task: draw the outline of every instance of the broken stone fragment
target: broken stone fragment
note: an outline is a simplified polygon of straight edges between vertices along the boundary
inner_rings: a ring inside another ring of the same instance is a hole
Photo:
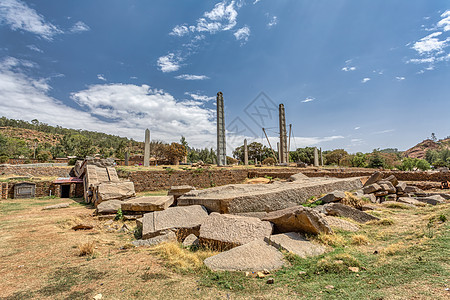
[[[334,202],[338,202],[346,197],[345,192],[341,191],[334,191],[330,193],[321,198],[320,198],[315,202],[320,202],[324,204]]]
[[[426,203],[433,205],[441,204],[445,203],[445,199],[442,196],[438,195],[433,195],[435,196],[419,197],[418,197],[413,198],[421,202]]]
[[[189,247],[198,246],[199,244],[199,239],[193,234],[191,234],[185,238],[183,242],[183,246],[185,247]]]
[[[369,186],[370,185],[374,183],[376,183],[382,179],[383,174],[381,172],[377,171],[373,173],[366,182],[363,187]]]
[[[101,215],[116,214],[119,209],[120,209],[123,202],[122,200],[107,200],[109,201],[104,201],[97,205],[96,212],[96,214]]]
[[[175,207],[169,207],[168,209],[161,211],[157,211],[145,214],[142,221],[143,225],[142,235],[143,239],[147,239],[159,235],[166,233],[168,231],[176,231],[177,237],[179,240],[183,240],[187,236],[192,233],[198,235],[199,231],[200,225],[208,215],[207,211],[203,206],[197,205],[191,205],[193,206]]]
[[[274,224],[278,231],[282,233],[287,232],[297,232],[314,234],[325,233],[331,233],[332,231],[327,222],[319,213],[319,212],[311,208],[300,206],[292,207],[268,213],[267,216],[262,219],[264,221],[268,221]]]
[[[278,249],[281,249],[290,252],[299,256],[303,258],[319,255],[325,253],[325,248],[319,245],[313,243],[308,240],[302,235],[293,231],[288,233],[278,234],[267,237],[265,239],[266,242],[271,245]]]
[[[254,240],[262,240],[266,237],[272,235],[272,224],[266,221],[262,221],[257,218],[232,215],[215,213],[211,213],[201,224],[199,238],[200,244],[218,250],[228,249],[248,243]]]
[[[283,254],[274,247],[269,245],[264,240],[255,240],[255,241],[242,245],[208,258],[204,260],[205,265],[210,269],[214,271],[255,271],[255,272],[267,270],[272,271],[281,268],[284,264]]]
[[[175,233],[171,231],[169,231],[165,234],[161,235],[148,239],[138,240],[133,241],[132,244],[137,247],[140,246],[152,246],[157,245],[164,242],[176,242],[177,240]]]
[[[388,192],[388,194],[392,194],[396,193],[396,189],[393,184],[389,181],[381,181],[377,183],[379,184],[382,189],[383,190]]]
[[[345,231],[355,232],[359,230],[359,227],[355,224],[345,220],[341,219],[337,217],[331,216],[326,216],[325,218],[327,221],[330,227]]]
[[[133,198],[126,201],[121,204],[121,208],[122,212],[140,213],[158,211],[167,209],[174,201],[174,196],[150,196],[148,197],[143,197]]]
[[[342,204],[340,203],[331,203],[324,206],[324,212],[328,215],[334,216],[345,217],[352,219],[359,223],[365,223],[372,220],[378,220],[380,219],[376,217],[359,210]]]
[[[381,190],[381,186],[376,183],[370,185],[368,185],[364,187],[363,186],[363,190],[362,188],[364,194],[370,194],[378,191]]]
[[[388,176],[388,177],[384,179],[384,181],[388,181],[391,182],[391,183],[394,187],[398,185],[399,183],[399,182],[395,176],[393,175],[392,175]]]
[[[60,203],[62,204],[57,204],[44,207],[43,210],[49,210],[56,209],[65,208],[69,207],[70,203]]]

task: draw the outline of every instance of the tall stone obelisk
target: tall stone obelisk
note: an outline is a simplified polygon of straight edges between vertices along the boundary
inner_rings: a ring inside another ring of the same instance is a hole
[[[223,93],[218,91],[217,96],[217,165],[220,166],[225,166],[226,164],[226,142],[225,129],[224,110],[224,106]]]
[[[248,152],[247,139],[244,139],[244,165],[247,166],[248,164]]]
[[[319,165],[318,151],[317,147],[314,147],[314,166],[316,167],[320,166]]]
[[[287,161],[287,137],[286,126],[285,111],[284,104],[280,104],[279,107],[279,119],[280,139],[280,147],[279,149],[280,153],[279,158],[280,156],[280,163],[286,163]]]
[[[146,129],[145,132],[145,138],[144,155],[144,166],[147,167],[149,166],[150,152],[150,133],[149,129]]]

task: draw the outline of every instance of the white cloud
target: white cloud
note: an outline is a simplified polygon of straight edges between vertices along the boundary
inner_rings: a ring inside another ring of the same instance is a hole
[[[394,129],[388,129],[386,130],[374,132],[372,133],[375,134],[383,134],[393,132],[396,130]]]
[[[171,32],[168,34],[172,35],[181,37],[189,33],[189,28],[185,25],[177,25],[177,26],[173,28]]]
[[[45,21],[44,17],[28,6],[24,2],[17,0],[2,0],[0,3],[0,22],[9,25],[12,30],[22,30],[30,32],[39,36],[47,40],[51,40],[57,34],[63,33],[62,31],[52,24]]]
[[[164,56],[158,58],[157,64],[161,71],[165,73],[170,72],[177,71],[180,67],[181,58],[173,53],[169,53],[168,55]]]
[[[407,78],[404,77],[398,76],[397,75],[396,80],[401,81],[405,80]]]
[[[91,30],[90,29],[90,27],[88,25],[81,21],[79,21],[75,23],[70,30],[73,33],[78,33]]]
[[[43,50],[42,50],[36,46],[34,45],[27,45],[26,47],[33,51],[40,52],[38,53],[43,53]]]
[[[191,97],[193,99],[197,101],[207,102],[216,98],[212,96],[210,96],[203,95],[196,93],[191,93],[185,92],[185,95],[187,95]]]
[[[360,129],[359,125],[358,127],[355,127],[354,130],[359,130]]]
[[[434,32],[427,36],[414,43],[415,44],[411,47],[417,51],[420,55],[425,54],[432,52],[437,52],[437,54],[442,53],[443,49],[447,46],[448,39],[444,40],[439,40],[438,36],[439,36],[443,33],[441,32]]]
[[[234,34],[236,40],[242,40],[244,42],[248,41],[248,39],[250,35],[250,28],[247,26],[245,26],[237,30]]]
[[[277,16],[273,16],[267,25],[270,29],[272,27],[276,25],[277,25],[278,21]]]
[[[371,78],[367,77],[365,78],[364,78],[360,81],[363,83],[365,83],[371,80]]]
[[[254,0],[253,4],[255,4],[261,1],[262,0]]]
[[[212,10],[204,13],[202,17],[198,19],[195,25],[187,25],[189,24],[177,25],[175,26],[170,33],[170,35],[179,36],[183,36],[191,32],[207,32],[211,34],[215,34],[217,32],[230,30],[235,27],[238,14],[235,8],[235,1],[231,1],[229,4],[227,0],[217,3]]]
[[[103,74],[97,74],[97,78],[100,80],[104,81],[108,81],[107,80],[104,76]]]
[[[355,71],[356,69],[356,67],[352,66],[350,67],[343,67],[341,70],[346,72],[351,71]]]
[[[211,140],[215,140],[216,131],[214,111],[191,103],[178,101],[167,92],[144,85],[140,86],[131,84],[102,84],[89,86],[87,89],[72,93],[71,98],[85,109],[77,109],[67,105],[47,94],[51,89],[46,79],[34,79],[25,74],[24,68],[37,67],[34,63],[9,57],[0,62],[0,110],[5,117],[30,121],[34,119],[53,125],[59,125],[64,127],[99,131],[121,136],[126,136],[139,140],[143,140],[145,128],[150,128],[153,138],[170,142],[179,140],[182,133],[191,145],[197,147],[202,147]]]
[[[204,80],[209,79],[209,77],[205,75],[195,75],[187,74],[183,74],[175,77],[176,79],[189,80]]]
[[[311,97],[307,97],[306,99],[301,101],[302,103],[306,103],[311,102],[315,100],[315,98]]]
[[[438,27],[442,27],[444,31],[450,31],[450,10],[446,10],[441,16],[443,19],[440,20],[437,24]]]

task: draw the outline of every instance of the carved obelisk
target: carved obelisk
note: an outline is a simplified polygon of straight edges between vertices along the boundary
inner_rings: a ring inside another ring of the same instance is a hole
[[[248,152],[247,139],[244,139],[244,165],[247,166],[248,164]]]
[[[147,167],[149,166],[150,152],[150,133],[149,129],[146,129],[145,132],[145,137],[144,154],[144,166]]]
[[[280,104],[279,107],[279,119],[280,139],[280,146],[279,150],[280,152],[279,156],[280,160],[279,162],[282,163],[286,163],[287,161],[287,137],[286,126],[285,111],[284,104]]]
[[[225,131],[224,108],[224,103],[223,96],[222,92],[218,92],[217,95],[217,165],[220,166],[225,166],[226,164],[226,141]]]

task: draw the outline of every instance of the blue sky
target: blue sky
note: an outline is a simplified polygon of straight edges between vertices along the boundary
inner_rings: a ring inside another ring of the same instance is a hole
[[[190,144],[197,147],[215,147],[215,95],[219,90],[224,93],[228,154],[246,138],[250,141],[263,142],[261,127],[266,127],[272,143],[276,143],[278,118],[276,109],[279,103],[285,104],[287,122],[293,129],[291,147],[317,146],[326,149],[344,148],[351,153],[389,147],[405,150],[435,133],[439,139],[450,135],[448,116],[450,100],[450,2],[446,0],[385,0],[381,1],[359,0],[286,0],[208,1],[188,0],[122,1],[116,0],[38,1],[0,0],[0,114],[9,118],[39,121],[65,127],[99,131],[143,140],[145,127],[151,129],[151,138],[169,142],[178,141],[183,134]]]

